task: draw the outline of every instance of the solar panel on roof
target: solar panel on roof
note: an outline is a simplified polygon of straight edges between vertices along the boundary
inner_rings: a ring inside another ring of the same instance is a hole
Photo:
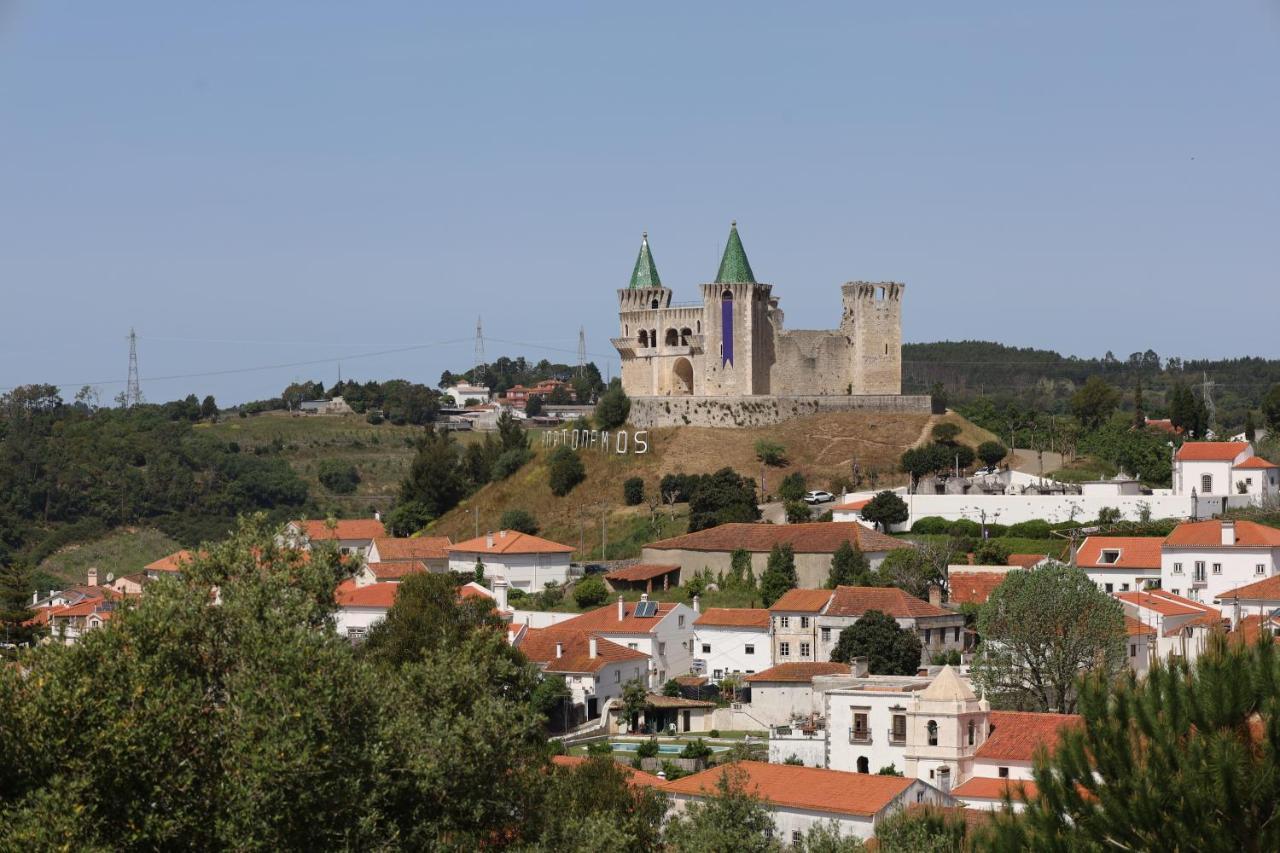
[[[634,616],[639,617],[653,617],[657,612],[657,602],[651,601],[642,601],[637,604],[634,612]]]

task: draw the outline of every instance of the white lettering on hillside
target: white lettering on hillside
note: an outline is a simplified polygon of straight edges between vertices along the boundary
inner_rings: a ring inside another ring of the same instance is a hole
[[[625,430],[619,430],[612,433],[606,430],[568,429],[548,430],[542,432],[542,447],[549,448],[564,446],[576,450],[593,450],[597,452],[640,455],[648,452],[649,445],[646,439],[648,430],[640,430],[630,433]]]

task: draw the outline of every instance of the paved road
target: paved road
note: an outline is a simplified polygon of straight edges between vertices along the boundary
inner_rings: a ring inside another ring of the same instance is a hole
[[[782,502],[770,502],[759,505],[763,522],[770,522],[776,524],[786,524],[785,509]],[[809,506],[811,518],[816,519],[839,503],[838,498],[830,502]]]

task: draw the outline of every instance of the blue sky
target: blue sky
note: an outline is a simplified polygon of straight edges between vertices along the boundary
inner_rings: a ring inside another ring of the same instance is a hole
[[[1280,355],[1274,324],[1280,299],[1280,5],[1273,2],[652,4],[346,2],[88,3],[0,0],[0,284],[3,294],[0,384],[101,382],[104,398],[119,392],[126,373],[128,327],[137,327],[143,391],[152,401],[212,392],[225,403],[274,395],[292,379],[346,376],[436,381],[443,369],[469,366],[476,315],[483,315],[489,353],[573,361],[579,325],[598,363],[615,363],[616,288],[626,286],[642,230],[648,230],[661,278],[685,300],[714,275],[729,221],[736,218],[757,279],[774,283],[791,328],[830,328],[839,321],[839,283],[857,278],[906,281],[906,340],[987,339],[1087,355],[1154,348],[1164,356]],[[158,378],[312,361],[328,363],[171,380]]]

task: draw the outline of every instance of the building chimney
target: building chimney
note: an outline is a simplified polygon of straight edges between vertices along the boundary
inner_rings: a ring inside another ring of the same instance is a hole
[[[374,515],[374,519],[378,521],[381,521],[381,514],[379,510],[375,510]]]
[[[942,603],[942,591],[940,586],[936,584],[929,585],[928,594],[928,600],[930,604],[936,607],[941,607]]]
[[[38,590],[33,592],[32,604],[34,605],[38,603],[39,599],[39,594]]]
[[[596,637],[592,636],[589,639],[589,658],[594,659],[598,656],[598,642]]]
[[[503,529],[499,531],[499,538],[505,538],[507,534],[507,530]]]
[[[87,586],[92,587],[96,587],[98,584],[98,574],[96,568],[92,567],[88,569],[87,576]]]
[[[617,602],[617,614],[619,623],[625,619],[625,608],[623,596],[619,594]]]
[[[492,532],[488,532],[486,535],[486,548],[491,549],[493,548],[495,543],[494,536]]]
[[[508,609],[508,584],[503,576],[497,576],[492,579],[492,584],[496,608],[504,611]]]
[[[695,613],[700,613],[700,596],[694,595],[692,602],[692,608]]]
[[[563,657],[563,645],[560,641],[555,644],[555,656],[558,660]]]
[[[851,661],[851,676],[861,678],[869,676],[869,658],[865,656],[856,656]]]
[[[1234,546],[1236,542],[1235,520],[1221,520],[1221,545]]]

